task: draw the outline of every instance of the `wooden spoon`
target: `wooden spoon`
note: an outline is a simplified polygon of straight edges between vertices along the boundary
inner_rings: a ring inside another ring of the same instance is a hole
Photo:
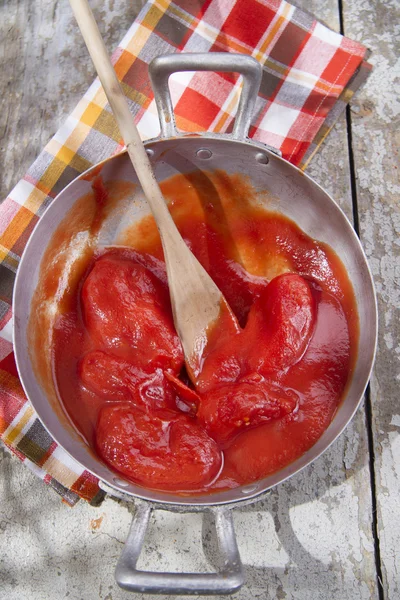
[[[220,291],[211,278],[189,249],[177,229],[168,209],[157,182],[145,149],[135,124],[122,89],[108,55],[106,48],[87,0],[70,0],[71,6],[116,120],[133,166],[151,209],[161,237],[165,260],[175,326],[181,341],[189,374],[194,381],[199,371],[203,351],[207,342],[207,331],[218,319],[222,305],[228,306]]]

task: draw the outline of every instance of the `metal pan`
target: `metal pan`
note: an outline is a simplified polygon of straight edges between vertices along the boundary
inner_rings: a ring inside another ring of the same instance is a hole
[[[310,236],[330,245],[342,260],[354,287],[360,323],[359,352],[352,379],[344,399],[330,425],[315,445],[296,461],[279,471],[251,485],[209,495],[199,495],[188,498],[146,489],[121,479],[96,457],[82,441],[67,419],[61,414],[42,387],[31,361],[27,331],[32,299],[38,281],[40,263],[54,231],[79,198],[91,191],[90,176],[93,169],[75,180],[60,193],[42,216],[28,243],[20,263],[14,291],[14,347],[19,374],[25,391],[42,422],[54,439],[76,460],[100,479],[102,486],[116,495],[135,500],[137,507],[129,536],[116,569],[116,580],[121,587],[136,592],[183,594],[215,594],[232,593],[242,585],[244,578],[233,527],[231,509],[257,499],[271,488],[299,471],[321,455],[340,434],[352,418],[361,400],[370,375],[375,352],[377,329],[377,310],[372,278],[360,243],[349,221],[331,197],[308,176],[280,157],[278,151],[248,139],[247,135],[262,74],[261,66],[252,58],[240,55],[212,53],[162,56],[154,60],[149,68],[161,126],[160,136],[145,143],[159,182],[177,173],[219,169],[248,176],[256,190],[268,190],[272,196],[279,198],[279,211],[293,220]],[[178,511],[212,511],[215,515],[215,526],[224,567],[220,573],[156,573],[139,571],[136,566],[151,512],[155,509]],[[233,133],[228,136],[209,133],[181,134],[176,130],[168,83],[169,76],[174,72],[200,70],[241,73],[244,84]],[[126,153],[120,153],[101,164],[101,174],[105,182],[122,180],[137,183],[137,179]],[[140,193],[135,202],[137,218],[149,211]]]

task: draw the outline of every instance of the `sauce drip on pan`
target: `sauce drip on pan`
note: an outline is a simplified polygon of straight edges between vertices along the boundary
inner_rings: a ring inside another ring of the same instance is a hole
[[[343,266],[331,248],[308,237],[290,220],[257,204],[247,183],[240,177],[221,173],[179,175],[162,184],[163,195],[170,199],[170,210],[185,240],[220,288],[239,321],[240,328],[232,327],[222,308],[219,321],[210,332],[200,373],[194,385],[186,375],[181,347],[173,325],[161,245],[152,217],[147,217],[127,231],[119,241],[130,248],[116,248],[88,258],[81,279],[69,288],[68,299],[56,320],[53,339],[54,372],[62,402],[79,431],[104,461],[124,477],[149,488],[186,493],[220,490],[246,484],[271,474],[298,458],[315,443],[331,422],[351,375],[357,346],[357,318],[353,291]]]

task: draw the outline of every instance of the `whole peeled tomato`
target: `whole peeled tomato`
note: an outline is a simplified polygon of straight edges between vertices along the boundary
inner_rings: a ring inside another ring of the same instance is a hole
[[[298,275],[291,273],[275,277],[262,292],[251,307],[246,325],[243,330],[236,330],[223,314],[209,338],[203,367],[197,381],[198,390],[204,394],[218,387],[237,382],[253,373],[264,375],[269,379],[275,379],[278,373],[285,370],[300,360],[308,345],[314,330],[315,318],[315,304],[308,281]]]
[[[315,321],[315,305],[310,286],[304,278],[294,273],[287,273],[274,278],[256,301],[251,308],[245,330],[245,337],[244,344],[248,349],[247,361],[250,372],[257,372],[264,375],[286,369],[297,362],[303,355],[310,341],[313,332]]]
[[[183,353],[180,341],[174,328],[167,287],[152,273],[145,267],[130,259],[106,255],[97,260],[85,281],[82,290],[82,299],[84,319],[89,334],[96,345],[120,354],[133,361],[140,368],[147,367],[171,369],[178,374],[183,364]]]
[[[217,445],[199,425],[190,417],[169,411],[162,413],[146,413],[129,404],[107,404],[100,412],[97,429],[96,442],[98,452],[105,462],[131,480],[146,487],[174,491],[186,491],[199,489],[211,483],[219,474],[222,464],[222,455]]]
[[[101,350],[93,350],[88,353],[80,360],[79,367],[80,378],[83,384],[92,391],[105,398],[111,400],[122,400],[133,399],[137,397],[137,389],[140,383],[144,381],[148,376],[143,370],[138,368],[133,364],[123,358]]]
[[[173,376],[159,368],[154,369],[149,373],[139,368],[134,364],[126,359],[100,350],[94,350],[84,355],[79,364],[79,372],[82,383],[93,392],[108,401],[130,401],[145,410],[176,409],[177,393],[168,378]]]
[[[223,446],[234,439],[242,431],[285,416],[294,412],[298,406],[299,398],[295,392],[283,388],[271,382],[264,381],[262,377],[255,374],[254,376],[240,382],[219,387],[203,395],[197,415],[199,421],[213,439]]]

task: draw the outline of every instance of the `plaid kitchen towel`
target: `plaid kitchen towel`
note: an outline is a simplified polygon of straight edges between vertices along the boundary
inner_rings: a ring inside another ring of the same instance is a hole
[[[151,0],[144,7],[113,55],[114,65],[143,138],[153,137],[159,132],[158,120],[147,71],[148,62],[159,54],[175,52],[230,52],[250,54],[262,64],[264,73],[250,137],[280,149],[284,157],[294,164],[304,168],[361,82],[365,79],[370,68],[365,61],[366,48],[332,31],[295,6],[280,0]],[[96,80],[67,120],[0,208],[0,432],[3,443],[47,483],[53,486],[71,506],[81,497],[93,502],[101,498],[98,481],[54,442],[38,420],[32,407],[25,397],[17,375],[12,350],[12,318],[11,297],[15,274],[23,249],[37,221],[54,198],[70,181],[92,165],[122,149],[120,136],[100,84]],[[179,73],[171,78],[170,84],[178,128],[189,131],[215,130],[222,133],[231,127],[240,91],[240,81],[234,74],[200,73]]]

